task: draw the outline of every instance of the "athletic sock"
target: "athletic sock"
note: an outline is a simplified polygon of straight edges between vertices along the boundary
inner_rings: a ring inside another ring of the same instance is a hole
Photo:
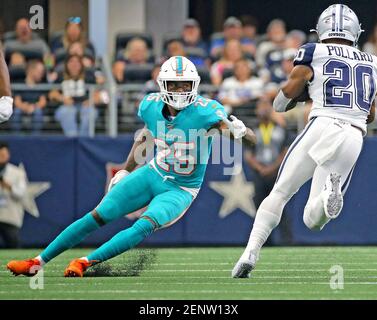
[[[66,250],[69,249],[78,244],[88,235],[93,231],[100,227],[93,217],[91,213],[87,213],[84,217],[74,222],[70,225],[56,237],[40,255],[41,259],[46,263]]]
[[[258,257],[261,248],[268,238],[272,231],[279,223],[282,215],[283,209],[287,202],[289,201],[290,197],[283,193],[274,189],[262,202],[257,211],[256,217],[253,226],[249,239],[248,243],[243,254],[242,253],[241,259],[245,260],[249,260],[250,253],[252,252]]]
[[[247,260],[249,259],[250,252],[252,252],[258,256],[261,248],[266,241],[269,236],[274,228],[279,224],[280,220],[280,216],[276,214],[263,209],[259,209],[251,232],[247,246],[241,258]]]
[[[39,262],[40,266],[42,266],[46,263],[42,258],[39,254],[37,257],[34,258],[37,259]]]
[[[142,218],[135,222],[133,226],[125,230],[120,232],[107,242],[87,256],[88,261],[97,261],[102,262],[112,258],[134,247],[138,244],[154,231],[154,225],[151,221]]]

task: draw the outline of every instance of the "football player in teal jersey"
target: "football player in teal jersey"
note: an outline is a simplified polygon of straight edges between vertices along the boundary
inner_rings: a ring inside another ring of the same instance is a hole
[[[183,216],[195,198],[201,186],[211,149],[212,136],[210,130],[215,129],[223,133],[229,133],[235,139],[242,139],[249,144],[255,144],[255,134],[239,120],[231,115],[229,120],[223,106],[215,101],[197,95],[200,78],[193,63],[183,56],[173,56],[162,65],[158,78],[160,92],[147,95],[140,104],[138,114],[146,125],[133,145],[123,170],[118,171],[109,183],[109,190],[97,207],[69,226],[36,258],[18,261],[10,261],[6,267],[15,274],[32,275],[42,266],[64,251],[78,244],[93,231],[108,223],[144,207],[148,208],[132,226],[122,231],[87,256],[71,261],[63,274],[67,277],[82,277],[88,267],[112,258],[134,247],[154,231],[171,225]],[[141,166],[137,153],[141,148],[144,152],[147,139],[153,140],[157,148],[156,156],[148,163]]]

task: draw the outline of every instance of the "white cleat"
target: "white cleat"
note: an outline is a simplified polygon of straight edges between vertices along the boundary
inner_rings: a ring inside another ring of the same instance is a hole
[[[256,255],[252,252],[251,252],[249,256],[249,259],[246,260],[241,258],[236,264],[233,269],[232,272],[232,277],[235,278],[248,278],[250,277],[250,273],[255,267],[257,259]]]
[[[323,197],[324,205],[324,209],[326,216],[330,219],[334,219],[338,216],[342,209],[343,205],[343,197],[341,189],[341,176],[336,173],[330,173],[326,180],[324,191],[324,199]]]

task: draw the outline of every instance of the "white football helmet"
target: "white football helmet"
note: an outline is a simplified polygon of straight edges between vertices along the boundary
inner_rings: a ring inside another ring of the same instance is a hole
[[[358,40],[360,35],[364,30],[362,30],[357,16],[354,11],[350,9],[347,5],[341,4],[334,4],[325,9],[319,17],[316,28],[310,31],[316,31],[318,35],[320,41],[331,38],[335,38],[348,40],[352,42],[356,46]]]
[[[160,90],[162,101],[171,106],[177,110],[181,110],[183,109],[195,101],[198,93],[198,88],[200,81],[200,77],[194,64],[188,59],[182,56],[173,56],[162,64],[157,80]],[[167,84],[170,81],[192,81],[191,91],[185,92],[169,92]]]

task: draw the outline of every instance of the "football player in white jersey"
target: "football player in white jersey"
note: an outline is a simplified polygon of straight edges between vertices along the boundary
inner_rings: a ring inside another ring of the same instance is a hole
[[[374,120],[377,79],[377,58],[373,55],[361,52],[356,47],[362,29],[356,14],[344,4],[334,4],[327,8],[319,17],[316,29],[320,43],[307,43],[300,48],[294,60],[294,67],[287,81],[282,87],[274,101],[274,109],[278,112],[284,112],[294,107],[297,101],[304,100],[305,87],[313,103],[307,126],[291,145],[281,165],[273,190],[259,207],[246,249],[233,269],[231,274],[235,278],[247,278],[255,267],[261,248],[274,228],[279,224],[284,206],[306,181],[312,178],[310,194],[304,210],[303,219],[306,226],[313,230],[320,230],[331,220],[338,216],[343,206],[343,197],[349,184],[357,160],[363,145],[363,137],[366,133],[366,124]]]

